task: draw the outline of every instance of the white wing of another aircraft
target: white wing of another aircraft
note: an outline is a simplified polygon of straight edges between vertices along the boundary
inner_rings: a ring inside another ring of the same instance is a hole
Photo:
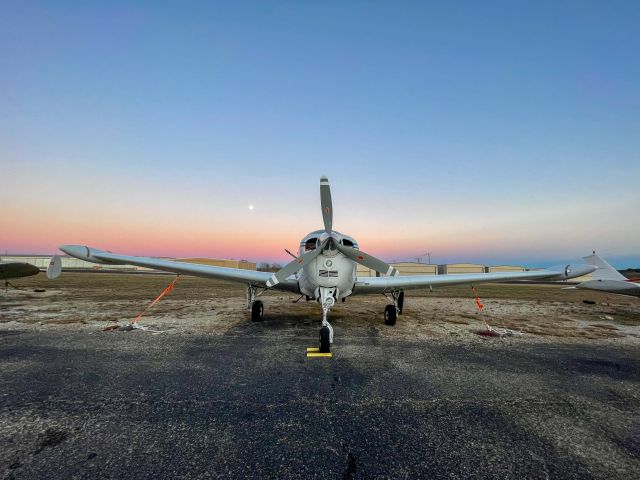
[[[635,281],[629,280],[619,272],[606,261],[594,252],[591,256],[582,257],[587,263],[598,268],[592,275],[593,279],[579,284],[574,288],[600,291],[605,292],[633,296],[640,296],[640,284]]]
[[[616,280],[625,281],[628,279],[619,272],[606,261],[598,255],[594,251],[592,255],[583,257],[586,263],[597,267],[596,271],[592,273],[592,278],[595,280]]]

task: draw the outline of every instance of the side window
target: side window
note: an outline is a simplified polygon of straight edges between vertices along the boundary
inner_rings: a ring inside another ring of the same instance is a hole
[[[316,249],[317,243],[317,238],[309,238],[305,243],[305,251],[311,251]]]

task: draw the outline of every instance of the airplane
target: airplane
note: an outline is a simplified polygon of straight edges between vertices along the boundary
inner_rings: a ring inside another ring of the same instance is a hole
[[[628,279],[614,268],[594,251],[592,255],[583,257],[586,263],[597,267],[597,270],[593,272],[591,280],[575,285],[575,288],[601,291],[610,293],[640,297],[640,279]]]
[[[9,285],[9,279],[20,278],[38,274],[40,271],[37,267],[29,263],[23,262],[5,262],[0,264],[0,280],[5,280],[5,291]]]
[[[326,176],[320,178],[320,198],[324,229],[314,231],[306,235],[300,243],[298,256],[293,260],[275,273],[229,268],[144,257],[121,255],[82,245],[63,245],[59,249],[70,256],[90,262],[101,264],[135,265],[173,273],[226,280],[246,284],[246,304],[253,321],[263,320],[264,304],[258,297],[267,290],[279,290],[295,293],[318,302],[322,309],[322,319],[319,338],[320,342],[319,352],[328,354],[334,339],[333,329],[327,319],[330,309],[339,301],[354,295],[384,294],[392,302],[384,308],[384,323],[389,326],[395,325],[398,315],[402,313],[404,302],[404,291],[412,289],[432,288],[437,286],[538,279],[565,280],[593,272],[597,268],[589,265],[569,265],[548,269],[520,272],[501,272],[474,274],[418,275],[399,276],[397,269],[385,262],[361,250],[356,239],[333,229],[333,210],[330,187]],[[377,277],[357,277],[357,263],[379,273]],[[51,265],[60,263],[52,260]]]

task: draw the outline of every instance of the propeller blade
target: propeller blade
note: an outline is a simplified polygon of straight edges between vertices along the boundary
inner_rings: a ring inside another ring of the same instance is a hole
[[[354,248],[341,245],[335,245],[339,251],[349,258],[353,260],[357,263],[376,271],[389,276],[395,276],[399,274],[398,270],[394,267],[379,259],[360,250]]]
[[[328,179],[325,175],[320,178],[320,190],[321,204],[324,226],[326,232],[330,234],[332,230],[332,219],[333,215],[332,206],[331,193]]]
[[[317,257],[322,251],[330,239],[327,239],[314,250],[308,252],[295,259],[273,274],[266,283],[266,287],[270,288],[283,281],[291,275],[303,268],[305,264]]]

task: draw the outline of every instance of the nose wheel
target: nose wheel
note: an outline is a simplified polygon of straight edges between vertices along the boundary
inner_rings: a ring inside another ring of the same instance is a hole
[[[320,339],[320,344],[319,353],[330,353],[331,337],[331,331],[329,326],[322,326],[320,330],[319,341]]]

